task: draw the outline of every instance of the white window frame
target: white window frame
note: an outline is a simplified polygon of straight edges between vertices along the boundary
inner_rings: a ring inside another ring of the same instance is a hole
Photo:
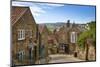
[[[71,36],[70,37],[71,43],[76,43],[77,37],[77,36],[76,32],[71,32]]]
[[[25,38],[25,30],[23,29],[19,29],[18,32],[18,40],[24,40]]]

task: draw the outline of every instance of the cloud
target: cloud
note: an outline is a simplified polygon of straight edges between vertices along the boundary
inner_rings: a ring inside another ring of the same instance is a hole
[[[51,7],[61,7],[65,5],[63,4],[55,4],[51,3],[53,4],[47,3],[49,4],[44,4]]]
[[[33,6],[35,5],[31,2],[29,2],[23,1],[25,2],[17,1],[12,1],[12,5],[15,6]]]
[[[64,4],[60,4],[46,3],[40,3],[36,2],[38,3],[31,2],[27,1],[29,2],[23,1],[25,2],[17,1],[12,1],[12,6],[26,6],[30,7],[31,11],[33,15],[38,16],[47,12],[45,11],[48,9],[52,9],[52,8],[64,6]]]
[[[46,11],[41,8],[37,7],[33,6],[35,7],[30,7],[31,11],[33,15],[38,16],[41,14],[46,13]]]
[[[60,4],[48,3],[37,3],[39,2],[35,3],[31,1],[23,1],[25,2],[17,1],[12,1],[12,5],[23,6],[30,6],[39,5],[44,6],[55,7],[59,7],[64,6],[64,4]]]
[[[12,1],[12,6],[29,6],[24,3],[15,1],[14,1]]]
[[[37,4],[43,7],[41,8],[48,9],[53,9],[57,7],[61,7],[66,5],[62,4],[58,4],[50,3],[39,3]]]

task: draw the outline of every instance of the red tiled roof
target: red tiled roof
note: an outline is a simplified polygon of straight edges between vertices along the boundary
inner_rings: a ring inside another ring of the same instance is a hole
[[[16,6],[12,6],[11,11],[11,24],[14,25],[21,16],[25,13],[28,8],[29,7],[22,7]]]

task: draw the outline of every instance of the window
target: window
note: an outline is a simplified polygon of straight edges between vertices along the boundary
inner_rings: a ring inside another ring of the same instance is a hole
[[[18,52],[18,59],[19,61],[23,61],[24,59],[25,52],[22,50]]]
[[[76,43],[76,39],[77,37],[76,32],[71,32],[71,36],[70,37],[71,43]]]
[[[18,40],[24,40],[25,38],[25,30],[24,29],[20,29],[19,31],[18,29]]]

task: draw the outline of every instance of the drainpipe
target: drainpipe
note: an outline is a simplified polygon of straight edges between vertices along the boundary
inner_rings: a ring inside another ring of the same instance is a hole
[[[36,39],[37,43],[36,54],[36,64],[39,64],[39,35],[38,24],[36,24]]]

